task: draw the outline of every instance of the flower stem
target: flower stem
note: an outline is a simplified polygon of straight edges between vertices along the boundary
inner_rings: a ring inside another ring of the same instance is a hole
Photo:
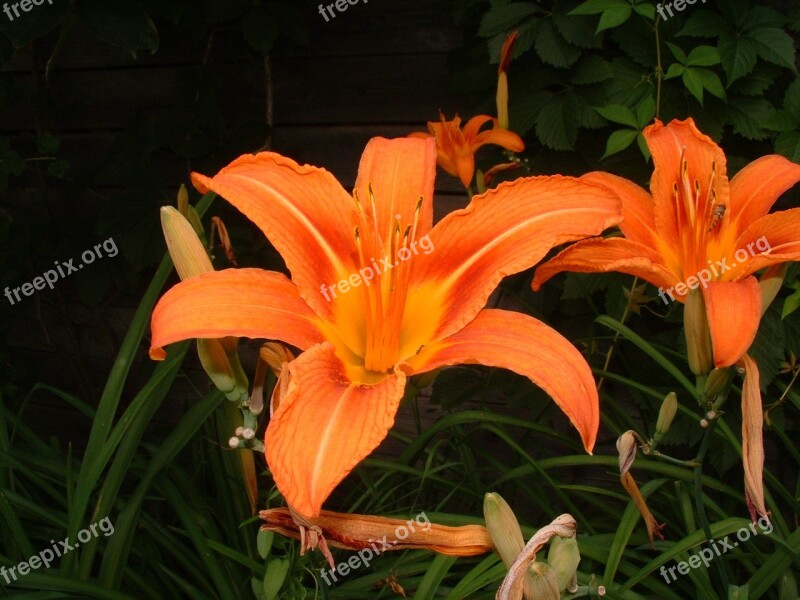
[[[696,511],[698,519],[708,540],[713,538],[710,526],[703,502],[702,475],[703,461],[708,448],[712,433],[718,421],[714,420],[709,423],[704,434],[698,454],[695,460],[697,464],[694,469],[694,489]],[[728,589],[729,582],[723,561],[714,561],[718,572],[723,584],[722,589]]]

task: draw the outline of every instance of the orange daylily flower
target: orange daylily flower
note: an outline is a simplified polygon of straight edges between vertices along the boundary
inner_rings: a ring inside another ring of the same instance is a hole
[[[266,459],[279,490],[298,514],[314,518],[335,486],[386,437],[410,376],[461,363],[504,367],[526,376],[554,399],[578,430],[587,451],[592,451],[599,422],[599,406],[590,369],[576,348],[555,331],[528,315],[483,307],[503,277],[532,267],[555,245],[598,234],[619,221],[619,201],[605,188],[578,178],[555,176],[518,179],[474,198],[467,208],[453,212],[433,227],[432,197],[435,172],[434,140],[374,138],[365,148],[352,197],[328,172],[270,152],[241,156],[212,178],[193,173],[193,181],[201,191],[214,190],[256,223],[284,258],[291,277],[250,267],[200,274],[176,285],[161,298],[153,313],[151,357],[163,358],[165,345],[188,338],[235,336],[279,340],[299,348],[303,352],[286,366],[288,381],[266,431]]]
[[[500,127],[496,118],[485,115],[479,115],[470,119],[462,129],[460,125],[461,119],[457,115],[449,122],[440,112],[440,122],[427,122],[429,132],[414,132],[408,137],[426,138],[435,137],[438,163],[448,174],[459,178],[465,187],[469,187],[474,175],[475,167],[475,154],[480,147],[487,144],[494,144],[517,153],[524,150],[524,142],[516,133]],[[489,122],[493,123],[491,129],[480,131]]]
[[[756,159],[728,181],[725,154],[710,138],[700,132],[691,119],[663,124],[658,120],[643,131],[656,166],[650,185],[652,195],[626,179],[605,173],[593,173],[584,177],[616,191],[622,202],[622,238],[584,240],[571,246],[536,270],[532,286],[535,290],[559,271],[598,272],[619,271],[634,275],[660,287],[660,295],[667,294],[687,304],[687,337],[691,353],[703,354],[701,337],[710,337],[714,366],[721,368],[737,364],[746,370],[742,401],[743,423],[743,456],[746,497],[751,516],[768,514],[765,506],[762,479],[763,466],[762,415],[757,365],[746,353],[756,335],[763,309],[762,292],[769,302],[775,294],[773,265],[800,260],[800,207],[767,214],[780,195],[800,180],[800,166],[776,154]],[[752,274],[766,267],[764,290]],[[689,288],[701,288],[702,304],[696,293]],[[695,356],[695,365],[704,362]]]
[[[778,155],[765,156],[752,162],[729,181],[726,172],[726,159],[722,150],[696,127],[692,119],[664,124],[657,120],[643,131],[655,164],[649,193],[631,181],[606,173],[590,173],[584,177],[614,190],[621,198],[623,218],[620,228],[625,237],[585,240],[571,246],[537,269],[532,285],[534,290],[560,271],[595,272],[620,271],[639,277],[660,288],[660,294],[685,303],[690,287],[701,288],[713,347],[714,366],[720,367],[732,366],[744,355],[755,337],[762,312],[761,290],[753,274],[763,268],[784,262],[800,260],[800,208],[767,214],[780,195],[800,180],[800,166]],[[705,286],[700,279],[702,274],[711,280]]]

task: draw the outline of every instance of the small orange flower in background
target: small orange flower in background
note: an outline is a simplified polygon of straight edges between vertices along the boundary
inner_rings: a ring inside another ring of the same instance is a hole
[[[578,430],[587,451],[592,450],[599,424],[599,404],[591,371],[578,350],[558,333],[529,315],[483,307],[503,277],[531,268],[554,246],[596,234],[619,222],[619,200],[608,190],[584,179],[558,176],[518,179],[474,198],[467,208],[453,212],[433,227],[432,197],[436,163],[434,140],[374,138],[365,148],[352,197],[326,170],[299,164],[272,151],[242,156],[211,178],[194,173],[193,180],[200,191],[214,190],[256,223],[283,257],[292,276],[248,267],[204,273],[177,284],[161,298],[152,315],[151,357],[163,358],[163,346],[185,339],[233,336],[281,340],[303,351],[285,367],[288,380],[265,434],[266,458],[277,487],[297,514],[310,518],[318,516],[324,501],[348,473],[382,442],[392,425],[409,376],[457,364],[477,364],[507,368],[528,377],[554,399]]]
[[[800,259],[800,208],[767,214],[780,195],[800,180],[800,166],[776,154],[756,159],[728,181],[725,154],[710,138],[699,131],[692,119],[663,124],[658,120],[643,131],[655,165],[649,193],[633,182],[607,173],[591,173],[584,177],[614,191],[621,198],[623,219],[620,225],[624,237],[584,240],[571,246],[537,269],[532,285],[534,290],[560,271],[593,272],[619,271],[637,276],[660,288],[660,292],[686,304],[686,332],[690,353],[698,352],[701,356],[689,361],[695,374],[706,374],[712,366],[720,368],[738,364],[747,371],[743,394],[745,483],[751,514],[766,514],[761,478],[763,451],[761,440],[762,411],[756,363],[745,354],[755,338],[763,311],[762,288],[753,274],[761,269]],[[703,359],[704,352],[691,348],[704,336],[709,338],[708,360]],[[764,297],[772,301],[766,288],[774,288],[772,282],[763,289]],[[773,271],[769,268],[761,281],[773,278]]]
[[[470,187],[475,171],[475,154],[479,148],[487,144],[494,144],[514,152],[524,151],[524,141],[515,133],[499,127],[497,119],[486,115],[479,115],[470,119],[462,129],[460,117],[456,115],[453,120],[447,121],[444,115],[440,113],[440,122],[428,122],[429,133],[423,132],[411,133],[409,137],[427,138],[434,137],[436,141],[437,159],[438,165],[451,175],[459,178],[465,187]],[[493,128],[481,131],[484,126],[491,122]]]

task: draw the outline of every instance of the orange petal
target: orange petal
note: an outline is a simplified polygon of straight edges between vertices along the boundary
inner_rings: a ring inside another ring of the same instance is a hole
[[[616,237],[585,240],[575,243],[536,269],[532,283],[533,290],[537,292],[548,279],[563,271],[590,273],[618,271],[639,277],[664,290],[671,290],[679,280],[667,267],[662,256],[651,247],[623,238]],[[675,295],[675,299],[683,300]]]
[[[368,547],[379,552],[391,550],[414,549],[425,549],[450,556],[473,556],[492,551],[491,539],[485,527],[478,525],[469,525],[454,527],[431,523],[424,512],[409,520],[396,519],[372,515],[350,514],[321,510],[319,516],[307,520],[318,527],[330,546],[353,550],[362,550]],[[275,532],[299,540],[301,535],[289,509],[285,506],[261,511],[260,516],[266,523],[261,529]],[[406,533],[405,537],[401,537],[402,532]]]
[[[470,186],[474,175],[475,167],[475,162],[474,153],[468,152],[456,157],[455,160],[457,175],[465,188]]]
[[[646,245],[655,250],[661,250],[662,243],[656,230],[653,198],[644,188],[629,180],[619,176],[603,172],[591,172],[583,176],[585,180],[607,187],[620,198],[623,218],[619,228],[627,239]]]
[[[356,271],[355,260],[356,253],[353,229],[355,205],[351,197],[328,171],[307,165],[301,166],[294,161],[273,152],[263,152],[256,155],[244,155],[232,162],[211,179],[193,172],[192,181],[198,189],[211,189],[226,199],[259,227],[282,256],[303,299],[321,316],[330,317],[331,306],[320,293],[320,284],[337,282]]]
[[[684,155],[688,165],[688,179],[690,183],[697,181],[705,192],[712,177],[712,164],[716,163],[716,180],[714,185],[718,203],[728,205],[730,196],[728,180],[726,174],[726,158],[721,149],[709,137],[698,130],[693,120],[690,118],[683,121],[674,120],[665,126],[658,120],[653,124],[645,128],[643,132],[652,155],[655,169],[651,179],[651,193],[654,200],[655,221],[660,237],[664,238],[669,247],[680,247],[680,226],[676,221],[676,210],[673,185],[681,182],[680,175],[681,156]]]
[[[767,214],[773,205],[781,195],[800,180],[800,165],[794,163],[779,155],[769,155],[760,158],[748,164],[732,178],[730,183],[732,210],[731,218],[736,227],[736,232],[742,231],[755,221]]]
[[[463,131],[464,137],[468,144],[471,145],[474,139],[478,136],[481,129],[486,124],[491,122],[494,128],[497,121],[493,117],[486,115],[476,115],[470,119],[465,125]]]
[[[277,339],[303,349],[324,340],[317,326],[317,317],[300,297],[295,286],[283,274],[257,269],[229,269],[221,271],[201,274],[177,284],[160,299],[153,312],[152,323],[151,358],[164,358],[163,346],[182,340],[196,338],[219,338],[228,336]]]
[[[404,317],[405,329],[424,333],[428,341],[441,339],[459,330],[474,318],[503,277],[520,272],[534,265],[554,246],[601,233],[606,228],[618,223],[620,218],[619,200],[605,189],[581,179],[559,176],[522,178],[505,183],[474,198],[467,208],[450,213],[431,230],[429,236],[433,252],[416,256]]]
[[[763,426],[763,417],[758,366],[750,356],[744,354],[739,363],[745,369],[746,373],[742,391],[742,451],[746,500],[751,514],[751,518],[755,523],[757,514],[763,516],[768,515],[765,505],[763,486],[763,475],[764,451],[762,434]]]
[[[752,343],[758,330],[761,314],[761,290],[755,277],[750,276],[743,280],[731,282],[712,282],[702,289],[712,341],[715,367],[719,368],[733,365],[743,356]]]
[[[735,269],[731,270],[731,279],[744,277],[767,266],[800,260],[800,207],[765,215],[754,222],[741,234],[736,242],[736,247],[742,255],[748,255],[744,262],[737,262]]]
[[[343,363],[333,354],[333,345],[326,343],[310,348],[289,365],[290,378],[288,390],[270,421],[266,434],[266,458],[278,488],[292,507],[303,516],[314,517],[319,514],[322,504],[340,481],[382,441],[393,424],[396,411],[404,392],[406,377],[402,372],[397,372],[372,385],[349,381]]]
[[[473,153],[478,150],[482,145],[491,144],[497,145],[514,152],[522,152],[525,148],[523,140],[515,133],[509,130],[498,127],[493,128],[493,129],[481,132],[475,137],[470,146]]]
[[[433,214],[432,200],[436,166],[436,144],[433,139],[415,138],[388,139],[376,137],[369,141],[362,156],[355,188],[363,207],[369,207],[369,185],[373,188],[377,212],[378,227],[383,240],[388,245],[395,220],[399,220],[401,228],[414,223],[414,214],[419,197],[423,199],[417,227],[418,236],[423,236],[431,229]],[[383,257],[370,257],[378,259]]]
[[[527,377],[551,396],[568,417],[579,432],[587,452],[592,452],[599,424],[599,402],[592,373],[584,358],[572,344],[550,327],[527,315],[503,310],[484,309],[465,327],[448,338],[424,347],[420,353],[408,361],[417,373],[457,364],[479,364],[508,369]]]

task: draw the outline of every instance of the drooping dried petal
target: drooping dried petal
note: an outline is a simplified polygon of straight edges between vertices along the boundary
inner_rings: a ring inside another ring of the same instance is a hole
[[[491,551],[492,547],[491,539],[485,527],[478,525],[469,525],[454,527],[432,523],[423,512],[407,520],[368,515],[337,513],[323,509],[317,517],[305,519],[318,528],[331,547],[358,550],[369,547],[380,552],[405,549],[425,549],[442,554],[454,556],[475,556]],[[282,507],[260,511],[260,516],[265,522],[261,529],[275,532],[299,540],[301,535],[298,525],[293,518],[289,508]]]

